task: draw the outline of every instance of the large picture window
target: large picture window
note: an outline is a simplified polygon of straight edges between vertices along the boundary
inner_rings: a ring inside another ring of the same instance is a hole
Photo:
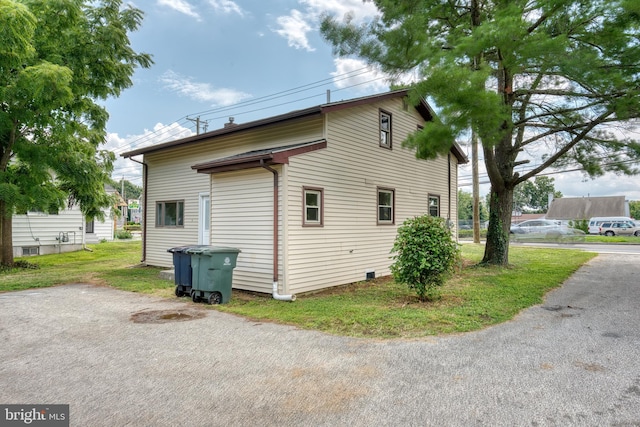
[[[380,139],[379,143],[381,147],[392,149],[392,131],[391,114],[385,111],[381,110],[379,112],[379,125]]]
[[[383,188],[378,188],[377,201],[378,199],[377,210],[378,208],[377,218],[378,224],[394,224],[394,208],[395,190],[391,189]]]
[[[323,189],[319,188],[303,187],[303,226],[323,226]]]
[[[436,195],[429,195],[429,215],[432,216],[440,216],[440,196]]]
[[[156,227],[176,227],[184,225],[184,201],[164,201],[156,203]]]

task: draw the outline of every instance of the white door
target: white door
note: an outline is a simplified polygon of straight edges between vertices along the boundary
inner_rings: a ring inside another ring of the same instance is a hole
[[[207,245],[211,245],[210,236],[210,218],[211,214],[210,205],[210,198],[209,194],[200,194],[199,211],[199,244]]]

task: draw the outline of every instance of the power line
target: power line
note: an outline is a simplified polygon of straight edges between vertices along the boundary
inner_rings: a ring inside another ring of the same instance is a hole
[[[307,84],[246,101],[202,111],[191,115],[203,116],[236,109],[258,104],[293,95],[324,86],[328,83],[340,81],[356,77],[371,71],[370,67],[363,67],[348,72]],[[178,132],[182,132],[182,129],[172,132],[170,130],[174,124],[183,127],[190,120],[188,116],[184,116],[176,121],[146,134],[130,142],[127,146],[119,147],[112,151],[117,154],[127,151],[153,139],[166,130],[168,138],[173,137]],[[235,113],[233,115],[240,115],[263,110],[297,102],[320,96],[324,96],[325,93],[324,93],[296,99],[292,101],[277,104],[257,109]],[[341,88],[334,91],[335,92],[386,78],[385,76]],[[225,118],[227,115],[208,119],[211,120]]]
[[[541,172],[535,176],[544,176],[553,175],[572,172],[580,171],[584,171],[584,167],[578,167],[576,168],[559,171]],[[604,163],[603,166],[616,165],[630,163],[640,163],[640,160],[635,160],[631,159],[633,160],[629,160],[614,162]],[[473,182],[458,183],[458,187],[464,187],[471,186]],[[481,184],[486,184],[491,182],[487,180],[478,182]],[[482,173],[483,179],[487,179],[488,175],[486,173]],[[524,170],[521,172],[528,172],[534,168],[528,170]]]

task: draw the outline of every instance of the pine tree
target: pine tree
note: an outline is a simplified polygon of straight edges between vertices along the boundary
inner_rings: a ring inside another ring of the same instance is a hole
[[[408,138],[404,145],[415,149],[418,158],[430,158],[447,153],[455,139],[473,129],[481,140],[485,164],[490,181],[490,220],[483,262],[503,265],[508,263],[509,233],[514,187],[549,168],[579,167],[592,177],[611,171],[630,174],[637,172],[633,165],[640,157],[640,144],[627,130],[640,116],[640,3],[633,0],[484,0],[375,0],[380,17],[357,27],[352,21],[325,17],[321,27],[322,34],[332,44],[336,55],[360,57],[400,80],[408,74],[419,77],[412,90],[414,103],[421,95],[433,101],[439,117]]]

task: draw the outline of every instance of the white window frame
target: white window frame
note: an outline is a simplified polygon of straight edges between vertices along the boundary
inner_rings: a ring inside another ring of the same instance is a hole
[[[324,224],[324,189],[316,187],[303,187],[302,198],[303,211],[302,214],[303,226],[310,227],[322,227]],[[312,194],[317,196],[317,205],[307,205],[307,194]],[[310,219],[309,214],[310,211],[317,211],[317,219]]]
[[[441,199],[439,195],[433,194],[429,194],[428,197],[428,211],[430,216],[434,216],[438,217],[440,216],[441,208],[441,202],[440,204]],[[435,207],[437,211],[435,215],[432,211],[432,207],[433,207],[432,201],[435,201]]]
[[[377,225],[391,225],[395,224],[395,189],[389,188],[378,187],[376,195],[377,207]],[[380,197],[381,193],[391,194],[391,199],[390,204],[381,204]],[[386,209],[390,210],[390,219],[381,219],[381,209]]]
[[[379,112],[379,146],[388,149],[392,149],[392,114],[384,110],[380,109]],[[384,121],[386,117],[386,122]]]

